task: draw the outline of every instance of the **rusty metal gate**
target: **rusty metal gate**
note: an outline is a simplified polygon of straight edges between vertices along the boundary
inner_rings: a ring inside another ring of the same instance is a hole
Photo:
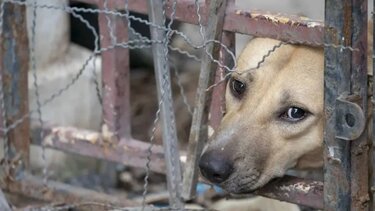
[[[201,72],[189,143],[188,156],[182,177],[173,123],[164,129],[163,135],[164,146],[155,146],[133,139],[130,132],[129,77],[129,53],[127,47],[112,47],[111,32],[115,35],[120,42],[128,42],[128,29],[129,14],[121,12],[124,8],[123,2],[114,0],[78,0],[82,2],[95,5],[100,9],[89,11],[99,14],[99,23],[100,33],[103,37],[100,52],[102,56],[103,114],[105,133],[101,133],[66,127],[49,127],[41,122],[40,127],[30,130],[27,89],[27,72],[35,61],[29,59],[28,42],[26,29],[25,6],[64,10],[73,13],[82,9],[73,7],[55,8],[44,5],[38,5],[32,1],[1,0],[0,44],[1,72],[0,87],[2,139],[9,144],[4,161],[8,178],[0,186],[5,191],[32,196],[37,199],[70,203],[93,201],[128,207],[137,206],[134,202],[92,191],[42,179],[28,174],[29,164],[29,138],[33,137],[33,144],[111,161],[130,166],[142,167],[147,165],[151,171],[167,173],[170,204],[171,208],[183,208],[182,198],[188,199],[193,198],[198,177],[197,162],[207,136],[207,125],[217,128],[223,114],[222,110],[225,76],[228,71],[227,67],[234,68],[233,56],[228,52],[234,52],[235,33],[274,38],[290,44],[301,44],[325,47],[325,107],[326,121],[324,137],[324,182],[303,179],[286,176],[263,187],[255,194],[326,210],[374,210],[372,202],[374,187],[372,180],[372,144],[367,135],[369,129],[366,120],[371,111],[367,105],[374,102],[368,99],[367,57],[368,51],[367,34],[367,0],[325,0],[325,23],[296,16],[247,11],[236,7],[233,0],[222,0],[201,2],[192,0],[164,1],[127,0],[127,10],[149,15],[152,39],[165,41],[152,43],[157,75],[159,98],[162,103],[160,110],[165,127],[175,120],[173,115],[166,115],[171,109],[168,65],[167,61],[168,43],[163,39],[170,36],[170,26],[163,26],[164,15],[173,20],[199,25],[206,25],[205,39],[210,41],[204,48],[207,53],[202,57]],[[114,23],[115,31],[108,27],[108,18]],[[211,119],[207,114],[210,105]]]

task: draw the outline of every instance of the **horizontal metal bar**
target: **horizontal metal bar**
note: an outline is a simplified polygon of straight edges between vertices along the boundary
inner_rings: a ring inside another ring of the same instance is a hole
[[[306,206],[318,209],[323,209],[323,182],[300,178],[289,176],[285,176],[283,177],[272,181],[265,186],[254,192],[252,194],[260,195],[266,197],[288,202]],[[233,195],[232,198],[247,198],[250,196],[245,194],[246,195]]]
[[[305,17],[300,17],[296,15],[288,15],[277,13],[273,13],[261,11],[248,11],[234,6],[226,8],[224,24],[223,30],[228,31],[257,36],[268,37],[276,39],[298,43],[303,43],[311,45],[323,45],[323,40],[324,26],[323,22],[309,19]],[[197,24],[198,20],[196,13],[195,1],[191,0],[179,0],[176,6],[176,12],[175,19],[186,23]],[[129,0],[129,10],[147,15],[147,2],[144,0]],[[203,1],[202,3],[200,3],[202,22],[205,24],[207,20],[207,8]],[[167,0],[166,15],[170,17],[172,10],[173,1]],[[114,7],[118,9],[124,9],[124,2],[120,1],[114,1]],[[99,0],[78,0],[81,2],[92,4],[97,4]]]
[[[44,140],[47,147],[61,150],[67,152],[83,155],[115,162],[134,167],[145,167],[146,163],[147,152],[148,144],[134,139],[121,140],[120,144],[114,144],[108,140],[101,134],[96,132],[70,127],[55,127],[51,128],[43,128],[45,136]],[[152,151],[151,162],[150,167],[152,171],[160,173],[165,173],[165,166],[163,149],[161,146],[155,145]],[[42,145],[39,136],[41,128],[32,128],[33,144]]]
[[[101,193],[91,190],[77,187],[58,182],[52,181],[48,181],[45,186],[43,179],[41,179],[31,175],[25,174],[22,180],[16,181],[7,180],[0,183],[1,189],[10,192],[41,200],[45,201],[62,202],[66,204],[74,203],[87,202],[92,202],[109,204],[123,207],[126,206],[136,206],[140,204],[121,197],[112,196],[107,194]]]

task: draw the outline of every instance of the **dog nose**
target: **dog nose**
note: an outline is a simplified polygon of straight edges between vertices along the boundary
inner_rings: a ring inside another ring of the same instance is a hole
[[[214,183],[220,183],[225,181],[230,176],[233,171],[233,165],[231,161],[225,156],[223,156],[221,152],[210,151],[205,153],[201,156],[199,163],[199,167],[202,175],[210,181]]]

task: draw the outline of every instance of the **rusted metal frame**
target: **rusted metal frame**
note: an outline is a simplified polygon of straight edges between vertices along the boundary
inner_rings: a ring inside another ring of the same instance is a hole
[[[211,43],[206,46],[202,53],[203,55],[196,97],[195,101],[196,105],[194,110],[189,138],[189,142],[187,154],[187,160],[183,180],[183,196],[185,200],[190,199],[195,196],[196,187],[196,183],[198,179],[198,162],[204,146],[208,138],[208,115],[211,102],[211,91],[206,89],[213,84],[217,68],[217,64],[212,61],[210,54],[214,59],[218,59],[221,47],[217,44]],[[227,0],[219,0],[217,1],[211,1],[209,7],[210,9],[207,26],[205,30],[205,40],[221,40],[223,22],[225,14],[225,9],[227,6]]]
[[[290,15],[286,15],[278,13],[273,13],[261,11],[249,11],[233,6],[226,8],[225,17],[223,28],[226,31],[258,36],[264,37],[268,37],[290,42],[303,43],[310,45],[322,45],[323,41],[324,26],[322,22],[308,19],[309,18]],[[184,22],[194,24],[198,24],[198,19],[196,12],[194,0],[179,0],[177,6],[175,19]],[[129,0],[129,10],[147,15],[147,2],[144,0]],[[207,8],[204,3],[200,3],[202,20],[205,25],[207,18]],[[170,17],[172,10],[172,0],[166,2],[167,6],[166,15]],[[123,8],[122,1],[111,1],[117,9]],[[80,0],[78,1],[92,4],[97,4],[98,0]]]
[[[56,199],[56,197],[52,197],[55,199]],[[67,198],[63,197],[65,201],[65,199]],[[268,195],[266,194],[265,194],[266,196]],[[92,199],[92,197],[89,198]],[[273,186],[276,187],[278,186]],[[65,192],[64,190],[63,192]],[[70,192],[69,190],[68,192]],[[28,182],[27,181],[27,183],[28,183]],[[29,190],[30,190],[30,189],[29,188]],[[22,190],[22,192],[23,192],[23,191]],[[261,194],[261,193],[260,192],[260,194]],[[85,193],[85,195],[86,195],[86,194]],[[313,205],[313,207],[314,207],[314,206]]]
[[[265,194],[266,196],[268,195],[266,194]],[[273,186],[276,187],[278,186]],[[317,207],[319,207],[318,205]],[[261,193],[260,192],[260,194],[261,194]]]
[[[4,3],[4,10],[2,32],[0,39],[1,46],[0,51],[1,64],[0,65],[0,73],[2,76],[5,110],[0,112],[2,115],[5,111],[6,117],[1,116],[1,128],[5,128],[13,123],[28,113],[28,80],[27,80],[29,65],[29,60],[28,43],[26,23],[26,8],[22,6],[16,5],[9,3]],[[29,167],[29,120],[24,118],[24,121],[18,125],[12,130],[7,131],[7,133],[3,133],[2,137],[6,136],[9,141],[9,147],[8,152],[3,153],[10,153],[10,159],[18,159],[13,161],[19,164],[17,169],[11,169],[11,173],[20,173]],[[6,118],[6,125],[3,125],[3,118]],[[9,175],[13,177],[18,175]]]
[[[61,150],[63,151],[101,159],[135,167],[145,167],[147,160],[147,153],[148,145],[147,143],[129,138],[124,138],[120,140],[125,144],[114,144],[100,133],[69,127],[53,127],[51,128],[44,128],[43,132],[45,135],[45,139],[44,139],[46,147]],[[165,173],[164,153],[161,146],[154,146],[151,157],[151,163],[150,167],[153,172]],[[41,128],[36,128],[32,130],[32,136],[37,136],[40,132]],[[32,139],[34,144],[39,145],[42,143],[37,139]]]
[[[117,197],[87,189],[69,185],[63,183],[52,181],[48,181],[46,186],[43,180],[34,176],[27,174],[25,174],[22,180],[18,181],[14,180],[9,181],[0,183],[1,189],[10,192],[19,194],[24,195],[28,197],[45,201],[51,201],[69,204],[92,202],[110,204],[123,207],[137,206],[139,203],[124,199],[123,197]]]
[[[167,185],[169,193],[169,206],[172,208],[183,209],[183,204],[181,196],[182,189],[181,184],[182,177],[181,170],[177,135],[176,130],[174,111],[171,88],[171,83],[168,58],[168,47],[170,34],[164,31],[151,26],[150,25],[151,39],[156,40],[163,40],[163,43],[153,43],[152,48],[156,81],[157,87],[157,92],[159,101],[160,117],[162,124],[162,135],[165,159],[166,165]],[[147,6],[149,19],[151,23],[161,26],[165,26],[165,20],[164,5],[162,0],[149,0]]]
[[[355,51],[341,50],[328,47],[325,48],[325,72],[324,76],[325,84],[325,104],[326,124],[324,136],[324,173],[324,209],[328,211],[332,210],[369,210],[369,202],[370,198],[369,193],[369,145],[366,128],[362,126],[366,120],[367,104],[367,1],[363,0],[327,0],[325,10],[325,24],[327,28],[325,35],[325,42],[347,46],[351,46],[359,50]]]
[[[102,52],[102,71],[103,117],[104,123],[102,131],[110,136],[114,143],[119,141],[123,137],[129,138],[131,135],[131,125],[130,120],[131,116],[130,101],[130,88],[129,65],[129,49],[120,47],[117,47],[112,50]],[[127,20],[122,17],[100,13],[99,16],[99,26],[102,39],[100,40],[101,48],[112,46],[116,43],[127,42],[128,38]],[[108,0],[106,6],[108,10],[112,10],[115,8],[114,1]],[[99,0],[98,5],[99,9],[105,9],[105,0]],[[115,40],[113,40],[111,35],[114,35]],[[113,27],[108,27],[109,24]]]

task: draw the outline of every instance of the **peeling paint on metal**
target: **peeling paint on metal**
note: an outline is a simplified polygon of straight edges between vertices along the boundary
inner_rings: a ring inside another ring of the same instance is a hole
[[[103,141],[105,141],[109,142],[115,135],[114,133],[110,131],[108,126],[107,124],[103,124],[102,129],[102,135]]]
[[[291,192],[294,191],[298,191],[302,192],[306,194],[310,191],[311,191],[312,187],[303,183],[296,183],[291,185],[285,186],[280,186],[280,190],[285,191]]]

